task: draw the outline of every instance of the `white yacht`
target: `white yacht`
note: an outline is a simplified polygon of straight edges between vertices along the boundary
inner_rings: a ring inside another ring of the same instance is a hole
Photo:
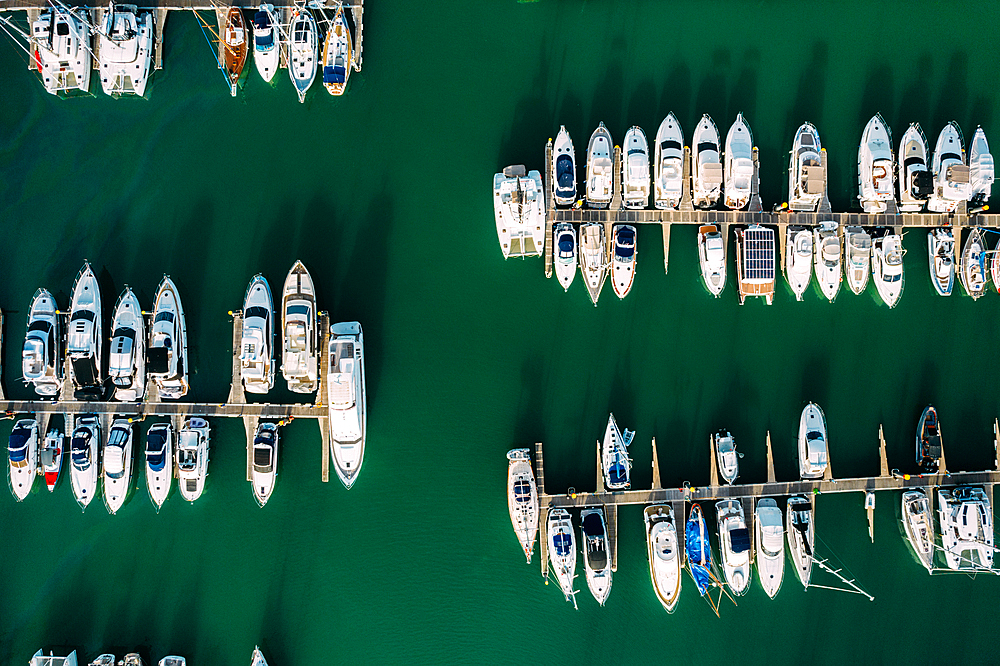
[[[528,562],[530,564],[538,529],[539,503],[536,484],[532,468],[528,449],[514,449],[507,453],[508,463],[507,495],[509,512],[513,528]]]
[[[115,96],[126,95],[144,96],[151,68],[151,60],[154,43],[152,12],[139,12],[135,5],[116,4],[111,2],[98,31],[99,51],[99,65],[103,91],[107,94]]]
[[[713,448],[716,452],[717,462],[720,474],[725,482],[729,485],[732,485],[738,476],[738,463],[740,454],[737,453],[734,439],[730,432],[721,429],[719,432],[712,436],[712,442]]]
[[[965,152],[963,138],[957,123],[951,121],[940,131],[932,157],[931,168],[933,176],[933,190],[929,197],[927,207],[930,212],[947,213],[955,211],[959,203],[969,198],[970,184],[970,170],[965,161]]]
[[[168,656],[163,658],[158,662],[158,666],[186,666],[186,658],[179,656]],[[266,666],[266,664],[262,664],[262,666]]]
[[[65,451],[65,442],[66,438],[63,432],[57,428],[51,428],[45,437],[40,453],[40,464],[48,490],[52,492],[55,488],[61,475],[63,455]]]
[[[789,226],[786,231],[786,257],[785,264],[786,278],[795,296],[797,301],[801,301],[811,279],[813,271],[813,233],[806,228],[797,226]],[[865,268],[867,274],[867,264]]]
[[[989,200],[994,179],[994,163],[985,134],[981,127],[977,127],[970,145],[969,153],[970,187],[968,197],[973,206],[981,206]]]
[[[133,426],[129,419],[123,418],[117,418],[113,421],[103,453],[103,492],[105,504],[109,512],[113,515],[122,507],[130,490],[132,470],[133,436]]]
[[[559,586],[567,601],[572,601],[576,605],[574,585],[577,551],[574,532],[569,513],[564,509],[558,508],[550,511],[547,520],[547,534],[550,541],[548,545],[549,563],[554,572]]]
[[[790,156],[789,173],[789,207],[790,211],[815,212],[818,208],[826,189],[826,174],[822,162],[820,137],[816,128],[810,122],[805,122],[796,131]]]
[[[253,57],[257,70],[265,82],[271,82],[279,67],[279,60],[281,48],[281,32],[274,11],[273,4],[261,4],[254,16],[253,23]]]
[[[773,498],[763,498],[758,501],[755,511],[754,529],[756,548],[755,556],[759,579],[763,588],[770,598],[774,598],[780,588],[783,579],[784,561],[784,530],[782,514]]]
[[[363,334],[361,324],[357,322],[332,324],[330,331],[329,352],[329,366],[327,378],[331,448],[337,474],[348,490],[356,480],[362,466],[367,431],[366,422],[366,390],[364,362]]]
[[[250,666],[268,666],[268,665],[259,647],[255,647],[254,651],[252,655],[252,661]]]
[[[801,412],[798,434],[798,454],[800,474],[801,479],[817,479],[823,477],[827,468],[828,442],[826,421],[822,409],[814,403],[810,402]]]
[[[243,312],[240,359],[241,365],[241,377],[245,390],[251,393],[265,394],[273,387],[275,371],[274,364],[274,324],[273,303],[270,288],[265,278],[257,273],[248,285],[243,305]]]
[[[78,666],[77,656],[75,650],[65,657],[60,657],[53,655],[50,650],[49,655],[44,655],[42,650],[38,650],[33,656],[28,666]]]
[[[986,292],[987,284],[986,248],[981,230],[974,226],[969,234],[962,252],[960,267],[960,280],[968,295],[977,300]]]
[[[628,295],[633,283],[637,261],[636,227],[630,225],[614,225],[612,230],[614,246],[612,255],[611,268],[612,280],[615,293],[621,299]]]
[[[868,282],[872,252],[872,238],[861,226],[847,226],[844,232],[844,240],[846,259],[844,266],[848,284],[854,294],[859,295],[864,292]]]
[[[561,126],[554,143],[552,156],[553,162],[553,168],[552,172],[555,176],[554,202],[557,206],[571,206],[576,202],[577,192],[577,185],[575,155],[575,149],[569,134],[565,126]]]
[[[654,204],[657,209],[677,209],[682,196],[683,184],[684,134],[677,119],[672,112],[660,123],[656,136],[654,178]]]
[[[109,376],[114,386],[114,397],[121,401],[134,401],[141,400],[145,393],[146,378],[145,355],[145,321],[138,299],[130,288],[126,287],[115,308],[112,326],[111,348],[109,358]]]
[[[634,433],[626,429],[624,435],[620,431],[612,414],[610,414],[601,449],[601,458],[605,487],[610,490],[624,490],[630,488],[630,471],[632,462],[628,455],[627,448],[631,442]]]
[[[545,239],[545,208],[542,179],[538,171],[526,172],[523,165],[513,165],[494,175],[494,210],[498,236],[504,258],[542,255]]]
[[[928,253],[931,281],[937,293],[942,296],[948,296],[952,293],[955,275],[955,247],[953,231],[948,228],[937,228],[928,232]]]
[[[612,154],[613,144],[611,136],[602,121],[589,139],[586,167],[586,200],[588,205],[593,208],[607,208],[613,196],[614,170]]]
[[[84,511],[97,493],[100,464],[99,454],[101,438],[101,431],[99,421],[94,415],[78,416],[71,438],[70,451],[71,471],[71,484],[77,502]]]
[[[567,292],[577,273],[578,257],[578,244],[576,230],[571,222],[559,222],[553,229],[554,234],[555,272],[557,279]]]
[[[589,295],[595,307],[608,272],[608,265],[604,229],[604,225],[598,222],[585,223],[580,226],[580,248],[579,252],[581,272],[585,280]]]
[[[793,496],[788,499],[787,506],[787,527],[786,531],[790,556],[797,576],[805,588],[809,586],[814,558],[814,526],[812,505],[809,499],[799,496]]]
[[[720,232],[719,227],[715,225],[704,225],[699,227],[697,239],[700,269],[705,286],[714,297],[719,297],[724,289],[726,282],[726,243]]]
[[[48,397],[57,395],[62,383],[63,370],[62,361],[62,341],[60,319],[56,302],[51,293],[44,289],[38,289],[33,297],[27,320],[27,330],[22,349],[22,376],[25,382],[33,385],[36,393],[40,396]]]
[[[753,140],[751,130],[740,112],[728,133],[725,146],[725,160],[724,164],[725,180],[724,186],[725,204],[730,209],[738,210],[746,208],[750,199],[754,172],[753,155]]]
[[[152,424],[147,433],[145,453],[145,472],[147,489],[152,502],[158,512],[167,498],[170,492],[175,471],[174,450],[174,439],[175,435],[173,426],[169,422]]]
[[[720,137],[714,121],[705,113],[697,125],[692,137],[693,152],[691,165],[693,189],[692,195],[694,206],[701,208],[713,208],[719,201],[723,180],[723,167],[721,159]]]
[[[876,114],[867,124],[863,133],[858,154],[858,170],[859,198],[863,211],[867,213],[884,213],[887,208],[887,202],[894,199],[894,164],[890,132],[880,114]]]
[[[729,499],[716,502],[716,512],[723,569],[726,582],[735,595],[742,596],[748,591],[751,578],[751,535],[747,527],[742,506],[738,500]]]
[[[611,560],[604,512],[602,508],[586,508],[581,511],[581,538],[586,578],[589,590],[599,605],[603,606],[610,592],[612,581]]]
[[[929,499],[923,489],[910,489],[903,492],[902,497],[902,509],[903,523],[908,542],[919,562],[931,573],[934,567],[935,535]]]
[[[304,101],[308,90],[314,80],[317,68],[319,43],[320,39],[316,20],[305,7],[294,7],[289,24],[288,59],[288,69],[290,77],[296,89],[300,103]]]
[[[115,666],[116,662],[116,657],[112,654],[100,654],[96,659],[91,662],[89,666]]]
[[[39,461],[38,425],[35,419],[24,418],[17,421],[12,430],[8,440],[9,478],[11,489],[16,501],[23,501],[29,494],[38,473]]]
[[[324,43],[322,58],[323,82],[328,92],[335,96],[343,95],[346,90],[352,68],[353,56],[352,52],[353,42],[347,21],[343,5],[339,3],[335,10],[334,19],[330,22]]]
[[[253,458],[251,474],[251,480],[254,496],[259,506],[263,507],[267,502],[274,488],[277,473],[278,457],[279,433],[277,424],[270,421],[261,421],[258,425],[254,438],[253,447]]]
[[[961,486],[953,489],[938,489],[938,513],[943,550],[948,568],[954,570],[963,569],[972,570],[993,569],[994,545],[993,514],[989,500],[983,489],[978,487]]]
[[[67,335],[67,354],[77,398],[93,400],[101,399],[104,391],[104,382],[101,374],[103,341],[101,300],[98,282],[89,264],[85,263],[73,286]]]
[[[138,653],[129,653],[124,656],[123,660],[118,662],[118,666],[144,666],[141,657]]]
[[[637,126],[633,126],[627,132],[624,139],[622,164],[623,206],[628,209],[643,209],[647,207],[649,201],[650,187],[650,164],[648,144],[646,137],[642,129]]]
[[[149,334],[149,345],[147,363],[147,372],[150,380],[155,384],[160,398],[177,399],[185,395],[188,389],[188,355],[185,318],[178,292],[171,279],[165,275],[159,286],[154,304],[154,318]]]
[[[814,231],[815,249],[815,268],[817,281],[824,296],[832,303],[837,296],[842,278],[842,248],[837,221],[822,221]]]
[[[680,551],[675,518],[670,506],[663,504],[645,507],[644,514],[647,542],[647,553],[650,565],[650,572],[653,589],[662,605],[668,613],[672,613],[676,607],[681,587],[682,552]]]
[[[186,418],[179,433],[176,454],[176,463],[179,489],[182,497],[189,502],[193,502],[199,498],[203,492],[207,474],[209,461],[210,427],[208,421],[199,417]]]
[[[875,240],[872,246],[872,277],[879,294],[884,302],[891,308],[897,304],[904,285],[902,236],[895,234],[888,234]]]
[[[77,91],[89,92],[92,64],[90,32],[85,9],[73,10],[60,4],[54,4],[49,8],[39,13],[37,19],[32,23],[31,48],[34,64],[41,76],[44,87],[49,94],[69,93]]]
[[[898,177],[900,201],[900,212],[921,212],[926,204],[928,197],[933,190],[933,177],[929,169],[929,153],[926,139],[919,123],[911,123],[900,142],[898,156]]]
[[[301,261],[296,261],[286,277],[282,293],[282,321],[283,341],[281,370],[290,391],[301,393],[314,393],[318,386],[318,369],[320,352],[318,338],[316,295],[314,284],[310,274]]]

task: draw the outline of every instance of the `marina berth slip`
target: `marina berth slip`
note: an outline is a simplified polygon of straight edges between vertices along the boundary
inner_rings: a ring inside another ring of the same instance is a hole
[[[178,399],[186,395],[188,389],[187,336],[185,319],[179,295],[173,281],[165,275],[158,288],[154,304],[153,322],[150,328],[147,362],[147,372],[149,379],[156,387],[160,399]]]
[[[767,305],[772,305],[775,286],[775,239],[773,229],[755,224],[745,229],[736,229],[736,241],[739,302],[742,306],[748,297],[763,297]]]
[[[986,291],[987,286],[986,247],[979,227],[973,227],[966,240],[965,246],[962,251],[960,266],[960,281],[967,294],[977,301]]]
[[[608,272],[608,264],[605,239],[604,225],[599,222],[581,224],[580,229],[580,269],[585,280],[589,295],[595,307],[596,306]]]
[[[904,285],[903,258],[905,251],[902,246],[902,237],[898,234],[889,233],[874,240],[872,247],[872,278],[878,292],[884,303],[892,309],[898,303]]]
[[[38,289],[34,295],[29,310],[26,334],[22,349],[22,377],[26,384],[32,384],[37,395],[45,397],[56,396],[62,383],[63,375],[63,341],[61,331],[61,318],[57,312],[56,302],[51,293],[44,289]]]
[[[243,304],[242,330],[240,360],[241,366],[241,379],[247,393],[264,394],[273,388],[275,371],[274,364],[274,326],[273,303],[269,285],[262,275],[258,274],[252,278],[246,292]]]
[[[953,489],[938,489],[938,514],[942,545],[948,569],[962,571],[974,571],[992,570],[994,554],[993,510],[983,487],[960,486]]]
[[[545,244],[545,206],[541,174],[537,171],[526,172],[523,165],[507,166],[501,173],[495,173],[493,190],[494,196],[494,211],[498,237],[504,258],[541,255]]]
[[[554,235],[555,271],[558,281],[567,292],[577,273],[578,260],[578,251],[577,232],[572,223],[564,222],[556,224],[553,230]]]
[[[759,581],[768,596],[773,599],[779,590],[782,582],[784,569],[784,530],[782,513],[773,498],[762,498],[757,502],[754,521],[755,541],[756,546],[755,558]]]
[[[798,435],[798,455],[800,478],[805,479],[813,479],[822,478],[826,471],[828,463],[828,451],[827,428],[825,417],[821,408],[814,403],[810,402],[804,408],[800,416]]]
[[[718,203],[723,182],[723,169],[719,133],[713,120],[706,113],[697,125],[692,137],[692,146],[693,150],[691,163],[693,190],[692,194],[694,206],[700,208],[714,208]]]
[[[712,437],[712,445],[716,452],[717,463],[721,477],[727,484],[732,485],[738,476],[738,462],[741,454],[737,453],[733,436],[727,430],[721,430]]]
[[[614,247],[611,265],[612,280],[615,293],[621,299],[627,296],[633,284],[637,262],[636,231],[635,227],[630,225],[615,225],[612,230]]]
[[[601,448],[601,460],[605,487],[610,490],[624,490],[630,488],[630,474],[632,462],[628,454],[627,448],[631,443],[634,433],[626,429],[623,435],[619,429],[612,413],[608,420]]]
[[[331,451],[337,474],[346,488],[350,489],[355,482],[363,464],[367,429],[367,415],[363,336],[361,324],[357,322],[345,322],[332,325],[330,331],[329,354],[329,368],[327,378]]]
[[[818,284],[823,295],[832,303],[838,294],[843,274],[841,268],[842,256],[841,239],[837,222],[833,221],[823,221],[814,229],[815,253],[815,269]]]
[[[96,494],[99,479],[101,432],[100,424],[96,416],[86,415],[77,418],[72,434],[70,446],[71,480],[74,496],[81,509],[85,510]]]
[[[697,239],[700,270],[704,284],[711,294],[716,297],[720,296],[725,287],[726,281],[726,242],[716,225],[705,225],[699,227]]]
[[[279,431],[277,423],[267,421],[261,421],[258,426],[255,433],[253,445],[253,458],[251,480],[254,496],[259,506],[263,507],[267,502],[274,488],[277,472],[278,457]]]
[[[99,46],[99,65],[102,87],[105,93],[112,96],[133,95],[144,97],[150,73],[153,44],[153,17],[151,11],[140,12],[135,5],[117,4],[111,1],[101,24],[97,29]]]
[[[33,419],[20,419],[15,424],[8,439],[9,479],[11,490],[14,497],[18,502],[23,501],[30,492],[38,472],[39,461],[38,448],[38,423]]]
[[[569,513],[564,509],[554,509],[548,513],[546,532],[550,540],[548,546],[549,564],[555,575],[557,583],[566,600],[572,602],[576,608],[576,592],[574,586],[577,552],[574,532]]]
[[[814,558],[814,526],[812,505],[806,497],[794,496],[788,499],[787,506],[787,536],[788,546],[796,575],[805,588],[809,588]]]
[[[179,491],[182,497],[189,502],[193,502],[199,498],[203,492],[208,471],[210,428],[208,421],[199,417],[186,418],[178,436],[176,460]]]
[[[797,301],[801,301],[810,282],[813,271],[813,234],[808,228],[797,226],[788,226],[786,230],[786,252],[785,267],[786,279]],[[864,269],[867,280],[867,255]]]
[[[917,559],[930,573],[934,572],[935,538],[933,522],[928,496],[923,489],[912,489],[903,492],[901,502],[902,521],[909,546]]]
[[[725,178],[724,190],[726,207],[735,210],[741,210],[747,207],[750,199],[753,178],[755,169],[753,161],[753,138],[749,127],[740,112],[728,133],[725,148],[725,160],[724,164]]]
[[[720,500],[715,504],[722,564],[726,583],[735,595],[742,596],[749,590],[751,571],[751,535],[747,527],[742,506],[738,500]]]
[[[114,514],[122,507],[126,499],[131,485],[133,442],[133,427],[129,419],[118,418],[113,421],[103,453],[103,480],[104,500],[109,513]]]
[[[789,174],[789,209],[793,211],[816,212],[826,190],[826,171],[822,164],[820,138],[817,130],[811,123],[807,122],[801,125],[796,132],[790,157]]]
[[[230,7],[226,15],[225,24],[223,29],[222,52],[220,56],[220,64],[230,86],[231,96],[236,97],[238,84],[248,56],[248,37],[242,10],[237,7]]]
[[[844,231],[844,239],[846,259],[844,267],[847,278],[848,285],[854,294],[859,295],[864,292],[869,279],[872,251],[872,237],[860,226],[847,226]]]
[[[46,435],[40,453],[40,464],[47,488],[50,492],[54,491],[61,475],[63,456],[66,449],[66,438],[63,432],[56,428],[52,428]]]
[[[588,145],[586,168],[586,201],[589,207],[602,209],[608,207],[613,197],[614,173],[614,167],[612,157],[613,142],[611,136],[602,121],[590,138]]]
[[[298,95],[299,103],[304,102],[307,91],[314,81],[317,68],[319,43],[320,39],[317,24],[315,19],[307,8],[296,6],[292,11],[289,30],[288,53],[288,71]]]
[[[173,426],[169,422],[153,424],[147,432],[145,454],[145,473],[147,490],[150,498],[157,512],[158,512],[169,495],[175,473],[174,448],[174,441],[175,435]]]
[[[554,199],[557,206],[571,206],[576,202],[577,190],[575,151],[570,135],[564,126],[560,126],[560,130],[556,137],[553,147],[553,161],[552,170],[555,175]]]
[[[927,406],[923,411],[918,422],[916,433],[916,447],[915,451],[916,463],[922,473],[933,474],[938,472],[941,462],[943,446],[940,425],[936,409],[932,406]]]
[[[319,347],[315,285],[310,274],[301,261],[296,261],[286,277],[282,292],[282,324],[283,338],[281,372],[290,391],[298,393],[312,393],[317,390],[319,378],[318,368],[321,351]]]
[[[656,209],[677,209],[683,194],[683,186],[684,138],[682,128],[672,112],[660,124],[656,136],[654,178],[654,204]]]
[[[936,292],[942,296],[948,296],[952,293],[955,275],[955,247],[953,231],[949,228],[938,228],[928,232],[928,254],[931,282]]]
[[[324,86],[331,95],[340,96],[345,92],[351,70],[352,52],[352,41],[343,6],[338,6],[333,20],[325,38],[322,58]]]
[[[964,140],[961,131],[956,122],[951,121],[940,131],[932,157],[931,168],[933,179],[933,190],[929,197],[927,207],[930,212],[950,213],[956,210],[960,202],[968,201],[970,188],[970,171],[965,162]]]
[[[934,188],[933,179],[930,169],[929,152],[926,137],[918,123],[911,123],[901,138],[898,155],[899,208],[901,212],[922,212]]]
[[[145,320],[138,299],[130,288],[126,287],[115,307],[112,328],[111,347],[109,357],[109,377],[114,388],[114,398],[120,401],[140,401],[145,395],[146,378],[145,339]]]
[[[863,211],[867,213],[884,213],[887,208],[887,202],[894,199],[894,162],[892,150],[891,135],[880,114],[876,114],[868,123],[864,130],[859,148],[858,159],[858,170],[859,198]]]
[[[253,58],[257,70],[264,81],[271,82],[278,68],[281,49],[281,34],[278,21],[274,12],[274,6],[270,4],[261,4],[254,15],[253,24]]]
[[[672,614],[676,607],[681,587],[682,554],[679,549],[676,522],[673,511],[669,505],[650,505],[643,510],[647,541],[647,555],[649,560],[651,580],[654,592],[666,611]]]
[[[981,206],[988,202],[994,180],[994,163],[984,131],[981,127],[977,127],[970,145],[969,156],[970,180],[969,201],[972,206]]]
[[[100,400],[104,393],[104,381],[102,376],[103,318],[99,285],[89,263],[85,263],[73,285],[67,334],[67,355],[76,398],[84,400]]]
[[[622,161],[623,206],[628,209],[643,209],[648,206],[650,190],[650,168],[648,144],[643,130],[637,126],[633,126],[627,131],[624,141],[624,149],[625,155]]]
[[[509,512],[513,528],[527,560],[530,564],[538,529],[539,511],[539,503],[535,479],[528,449],[515,449],[507,452],[508,464],[507,495]]]
[[[609,594],[612,582],[612,571],[609,553],[606,523],[603,508],[587,508],[580,511],[581,527],[581,538],[586,578],[589,590],[600,606],[604,605]]]
[[[89,93],[92,65],[90,28],[86,13],[84,9],[73,10],[58,3],[39,13],[37,19],[32,23],[30,44],[34,63],[41,77],[45,91],[56,95],[78,92]]]

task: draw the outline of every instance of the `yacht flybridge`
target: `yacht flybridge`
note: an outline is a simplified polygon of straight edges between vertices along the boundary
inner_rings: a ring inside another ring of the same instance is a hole
[[[683,150],[684,137],[682,129],[672,111],[660,124],[656,136],[654,178],[654,204],[657,209],[677,209],[682,196],[684,151]]]
[[[553,172],[555,176],[555,183],[554,198],[556,206],[570,206],[575,203],[577,194],[575,150],[570,136],[565,126],[561,126],[553,146]]]
[[[806,122],[798,128],[794,137],[789,166],[789,207],[792,211],[815,212],[818,208],[826,189],[826,173],[822,164],[820,139],[817,129],[810,123]]]
[[[911,123],[901,139],[898,155],[899,208],[901,212],[921,212],[933,190],[933,177],[929,169],[930,163],[926,137],[918,123]]]
[[[625,135],[623,150],[624,154],[622,163],[623,204],[625,208],[634,209],[642,209],[647,207],[649,201],[650,187],[650,166],[648,144],[643,130],[637,126],[632,126]]]
[[[273,303],[269,285],[264,277],[259,274],[253,277],[247,289],[243,305],[243,315],[240,359],[241,367],[241,378],[246,391],[258,394],[266,394],[274,385],[274,326]]]
[[[77,399],[98,400],[104,396],[104,381],[102,376],[103,316],[99,286],[95,275],[89,264],[85,263],[73,286],[67,335],[67,354]]]
[[[51,8],[41,11],[32,25],[30,44],[34,64],[41,76],[46,91],[52,94],[71,93],[76,91],[89,92],[92,67],[91,38],[85,9],[72,10],[60,4],[54,4]]]
[[[706,113],[697,125],[692,137],[693,154],[691,162],[693,190],[692,194],[694,206],[701,208],[713,208],[719,202],[723,180],[723,169],[719,133],[713,120]]]
[[[322,57],[323,73],[323,83],[329,93],[336,97],[344,94],[350,76],[352,59],[352,41],[343,6],[338,4],[334,18],[325,39]]]
[[[307,8],[296,6],[292,11],[290,22],[288,48],[288,72],[297,92],[300,103],[305,101],[306,93],[314,81],[317,68],[319,41],[319,33],[316,21]]]
[[[942,545],[947,566],[951,570],[991,570],[993,566],[994,545],[993,513],[990,501],[981,487],[960,486],[953,489],[938,489],[938,508]]]
[[[151,12],[140,12],[135,5],[118,4],[111,2],[99,30],[99,66],[103,90],[106,94],[114,96],[127,95],[144,96],[150,72],[153,43],[153,17]]]
[[[601,459],[605,486],[610,490],[624,490],[630,488],[630,473],[632,462],[628,454],[627,448],[631,443],[634,433],[626,429],[623,435],[619,429],[612,413],[607,424],[601,449]]]
[[[145,322],[138,299],[130,288],[126,287],[115,308],[112,329],[111,347],[109,358],[109,375],[115,390],[115,399],[122,401],[134,401],[141,400],[145,394],[146,377],[145,354]]]
[[[330,331],[327,383],[331,447],[337,475],[348,490],[355,482],[362,466],[367,432],[366,421],[367,416],[363,337],[361,324],[357,322],[332,324]]]
[[[668,505],[662,504],[645,507],[644,513],[647,541],[647,553],[650,565],[650,574],[654,591],[666,611],[671,614],[676,607],[681,587],[681,573],[683,554],[679,548],[676,520],[672,508]]]
[[[530,564],[536,537],[538,532],[539,504],[536,485],[528,449],[514,449],[507,453],[508,463],[507,495],[509,512],[513,528],[528,562]]]
[[[865,127],[859,148],[858,159],[858,167],[859,199],[865,213],[884,213],[887,208],[887,202],[894,199],[894,163],[890,133],[880,114],[876,114]]]
[[[970,187],[970,168],[966,166],[964,142],[961,131],[956,122],[951,121],[940,131],[932,157],[931,168],[933,179],[933,190],[929,197],[927,207],[930,212],[947,213],[955,211],[959,203],[968,199]]]
[[[188,374],[186,325],[179,295],[173,282],[169,277],[165,276],[159,285],[154,304],[154,316],[149,335],[149,344],[147,364],[147,372],[150,379],[156,387],[160,398],[177,399],[185,395],[188,389]]]
[[[33,297],[29,310],[26,334],[22,350],[22,376],[25,382],[33,385],[36,393],[45,397],[57,395],[62,382],[63,372],[62,342],[60,321],[55,300],[51,293],[44,289],[38,289]]]
[[[296,261],[286,277],[282,292],[282,321],[283,341],[281,370],[290,391],[298,393],[311,393],[317,390],[319,377],[318,368],[320,352],[318,338],[316,295],[313,281],[309,272],[301,261]]]
[[[602,121],[589,139],[586,167],[586,201],[591,208],[607,208],[612,200],[614,177],[614,167],[612,157],[613,144],[611,136]]]
[[[804,408],[800,416],[798,436],[798,452],[800,476],[803,479],[817,479],[823,477],[827,469],[828,453],[827,428],[824,414],[822,410],[817,404],[810,402]]]
[[[878,292],[884,302],[891,308],[897,304],[904,286],[902,236],[897,234],[887,234],[875,240],[872,246],[872,277]]]
[[[775,285],[775,243],[774,232],[771,228],[754,224],[745,229],[736,229],[737,264],[739,295],[739,301],[742,306],[748,297],[763,297],[768,305],[772,304]]]
[[[725,197],[725,204],[729,209],[740,210],[746,208],[750,200],[754,173],[753,154],[753,138],[749,127],[740,112],[727,135],[725,150],[725,161],[724,165],[725,177],[724,191]]]
[[[542,254],[545,240],[545,206],[541,174],[537,171],[526,172],[523,165],[513,165],[494,175],[494,210],[498,236],[504,258],[513,257],[537,256]]]
[[[260,76],[267,82],[271,82],[279,67],[279,61],[281,46],[281,33],[274,12],[274,7],[270,4],[261,4],[254,16],[253,23],[253,59]]]

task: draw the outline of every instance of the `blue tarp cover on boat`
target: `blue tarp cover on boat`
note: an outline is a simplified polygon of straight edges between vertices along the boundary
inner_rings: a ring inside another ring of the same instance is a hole
[[[324,83],[344,83],[346,71],[345,68],[336,66],[325,66],[323,72],[323,79]]]
[[[701,595],[705,594],[712,581],[708,567],[712,566],[711,547],[707,540],[707,532],[704,525],[704,520],[700,513],[692,511],[685,528],[685,549],[692,574]]]
[[[556,160],[556,177],[559,190],[571,190],[575,192],[575,187],[572,158],[568,155],[559,155]]]
[[[148,467],[154,471],[160,471],[164,468],[165,460],[165,435],[163,430],[156,429],[149,432],[147,436],[147,441],[146,456]]]
[[[560,533],[553,536],[553,542],[557,555],[561,556],[565,556],[570,553],[571,547],[570,538],[568,534]]]
[[[708,570],[704,567],[698,564],[691,563],[690,569],[695,582],[701,596],[704,596],[708,590],[712,585],[712,580]]]
[[[626,469],[624,465],[620,463],[615,463],[611,466],[609,475],[611,484],[618,484],[625,483],[628,481]]]

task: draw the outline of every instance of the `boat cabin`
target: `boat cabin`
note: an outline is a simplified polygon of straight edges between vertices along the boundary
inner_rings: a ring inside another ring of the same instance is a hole
[[[756,224],[744,230],[737,230],[737,268],[739,280],[739,293],[741,305],[748,296],[764,297],[769,306],[772,302],[775,286],[776,263],[774,230]]]

